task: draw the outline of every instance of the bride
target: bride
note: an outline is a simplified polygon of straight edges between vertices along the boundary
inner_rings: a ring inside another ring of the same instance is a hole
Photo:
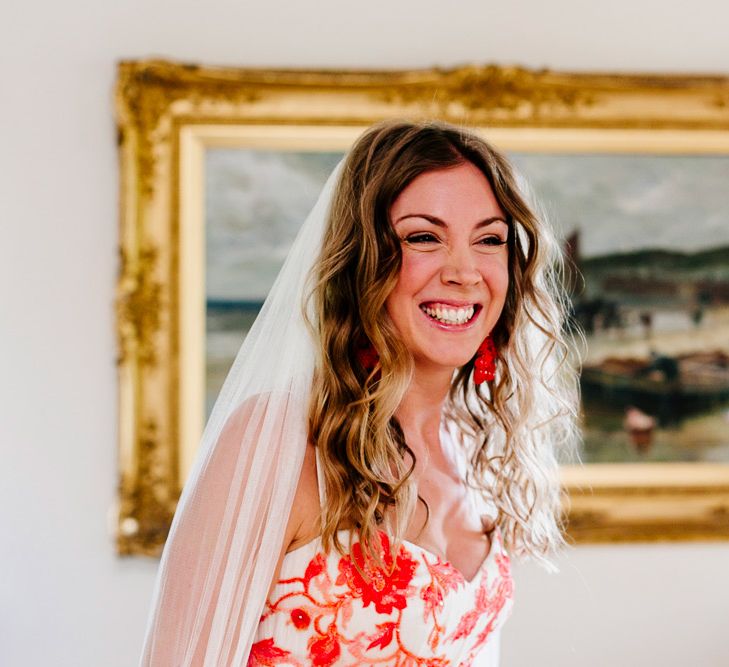
[[[183,492],[162,558],[141,665],[162,666],[199,665],[498,665],[500,630],[514,602],[509,553],[534,558],[551,568],[550,555],[563,545],[555,448],[573,438],[577,394],[574,370],[566,362],[563,301],[556,275],[560,254],[546,224],[535,215],[506,159],[478,136],[444,123],[387,122],[366,131],[333,173],[303,227],[226,380],[205,431],[196,464]]]

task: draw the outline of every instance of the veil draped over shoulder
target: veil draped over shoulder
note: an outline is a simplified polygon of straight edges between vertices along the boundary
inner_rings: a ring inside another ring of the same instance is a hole
[[[184,487],[161,558],[140,665],[145,667],[240,666],[246,663],[278,559],[303,460],[307,436],[307,411],[315,359],[315,346],[303,318],[303,301],[311,281],[310,271],[317,260],[333,193],[342,170],[343,160],[330,175],[316,203],[299,232],[287,258],[259,314],[241,346],[207,422],[192,471]]]

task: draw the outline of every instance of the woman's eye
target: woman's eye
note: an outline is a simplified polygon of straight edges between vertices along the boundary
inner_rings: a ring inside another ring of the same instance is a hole
[[[507,243],[506,239],[502,239],[501,237],[497,236],[489,236],[480,240],[479,244],[485,245],[491,247],[497,247],[503,245]]]
[[[405,238],[405,242],[417,244],[438,242],[438,240],[433,234],[427,233],[420,233],[416,234],[413,234]]]

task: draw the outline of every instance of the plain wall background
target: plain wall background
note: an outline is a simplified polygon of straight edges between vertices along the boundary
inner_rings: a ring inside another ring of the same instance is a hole
[[[248,66],[405,68],[492,62],[569,70],[729,73],[729,4],[716,1],[614,0],[608,4],[569,0],[500,3],[430,0],[349,2],[322,0],[299,3],[210,0],[196,3],[165,0],[118,2],[4,1],[0,10],[0,66],[2,73],[0,176],[0,440],[4,461],[0,469],[0,664],[9,667],[121,667],[137,664],[157,562],[116,557],[107,525],[117,480],[114,290],[117,267],[117,164],[112,98],[116,60],[157,56],[200,63]],[[729,543],[578,547],[562,561],[562,574],[553,577],[531,566],[516,566],[517,602],[504,634],[503,666],[729,666]]]

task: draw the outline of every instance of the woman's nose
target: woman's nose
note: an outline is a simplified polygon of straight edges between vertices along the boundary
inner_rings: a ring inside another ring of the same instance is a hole
[[[443,267],[441,273],[442,281],[447,284],[475,285],[481,281],[481,274],[475,262],[470,249],[454,249],[448,254],[448,258]]]

